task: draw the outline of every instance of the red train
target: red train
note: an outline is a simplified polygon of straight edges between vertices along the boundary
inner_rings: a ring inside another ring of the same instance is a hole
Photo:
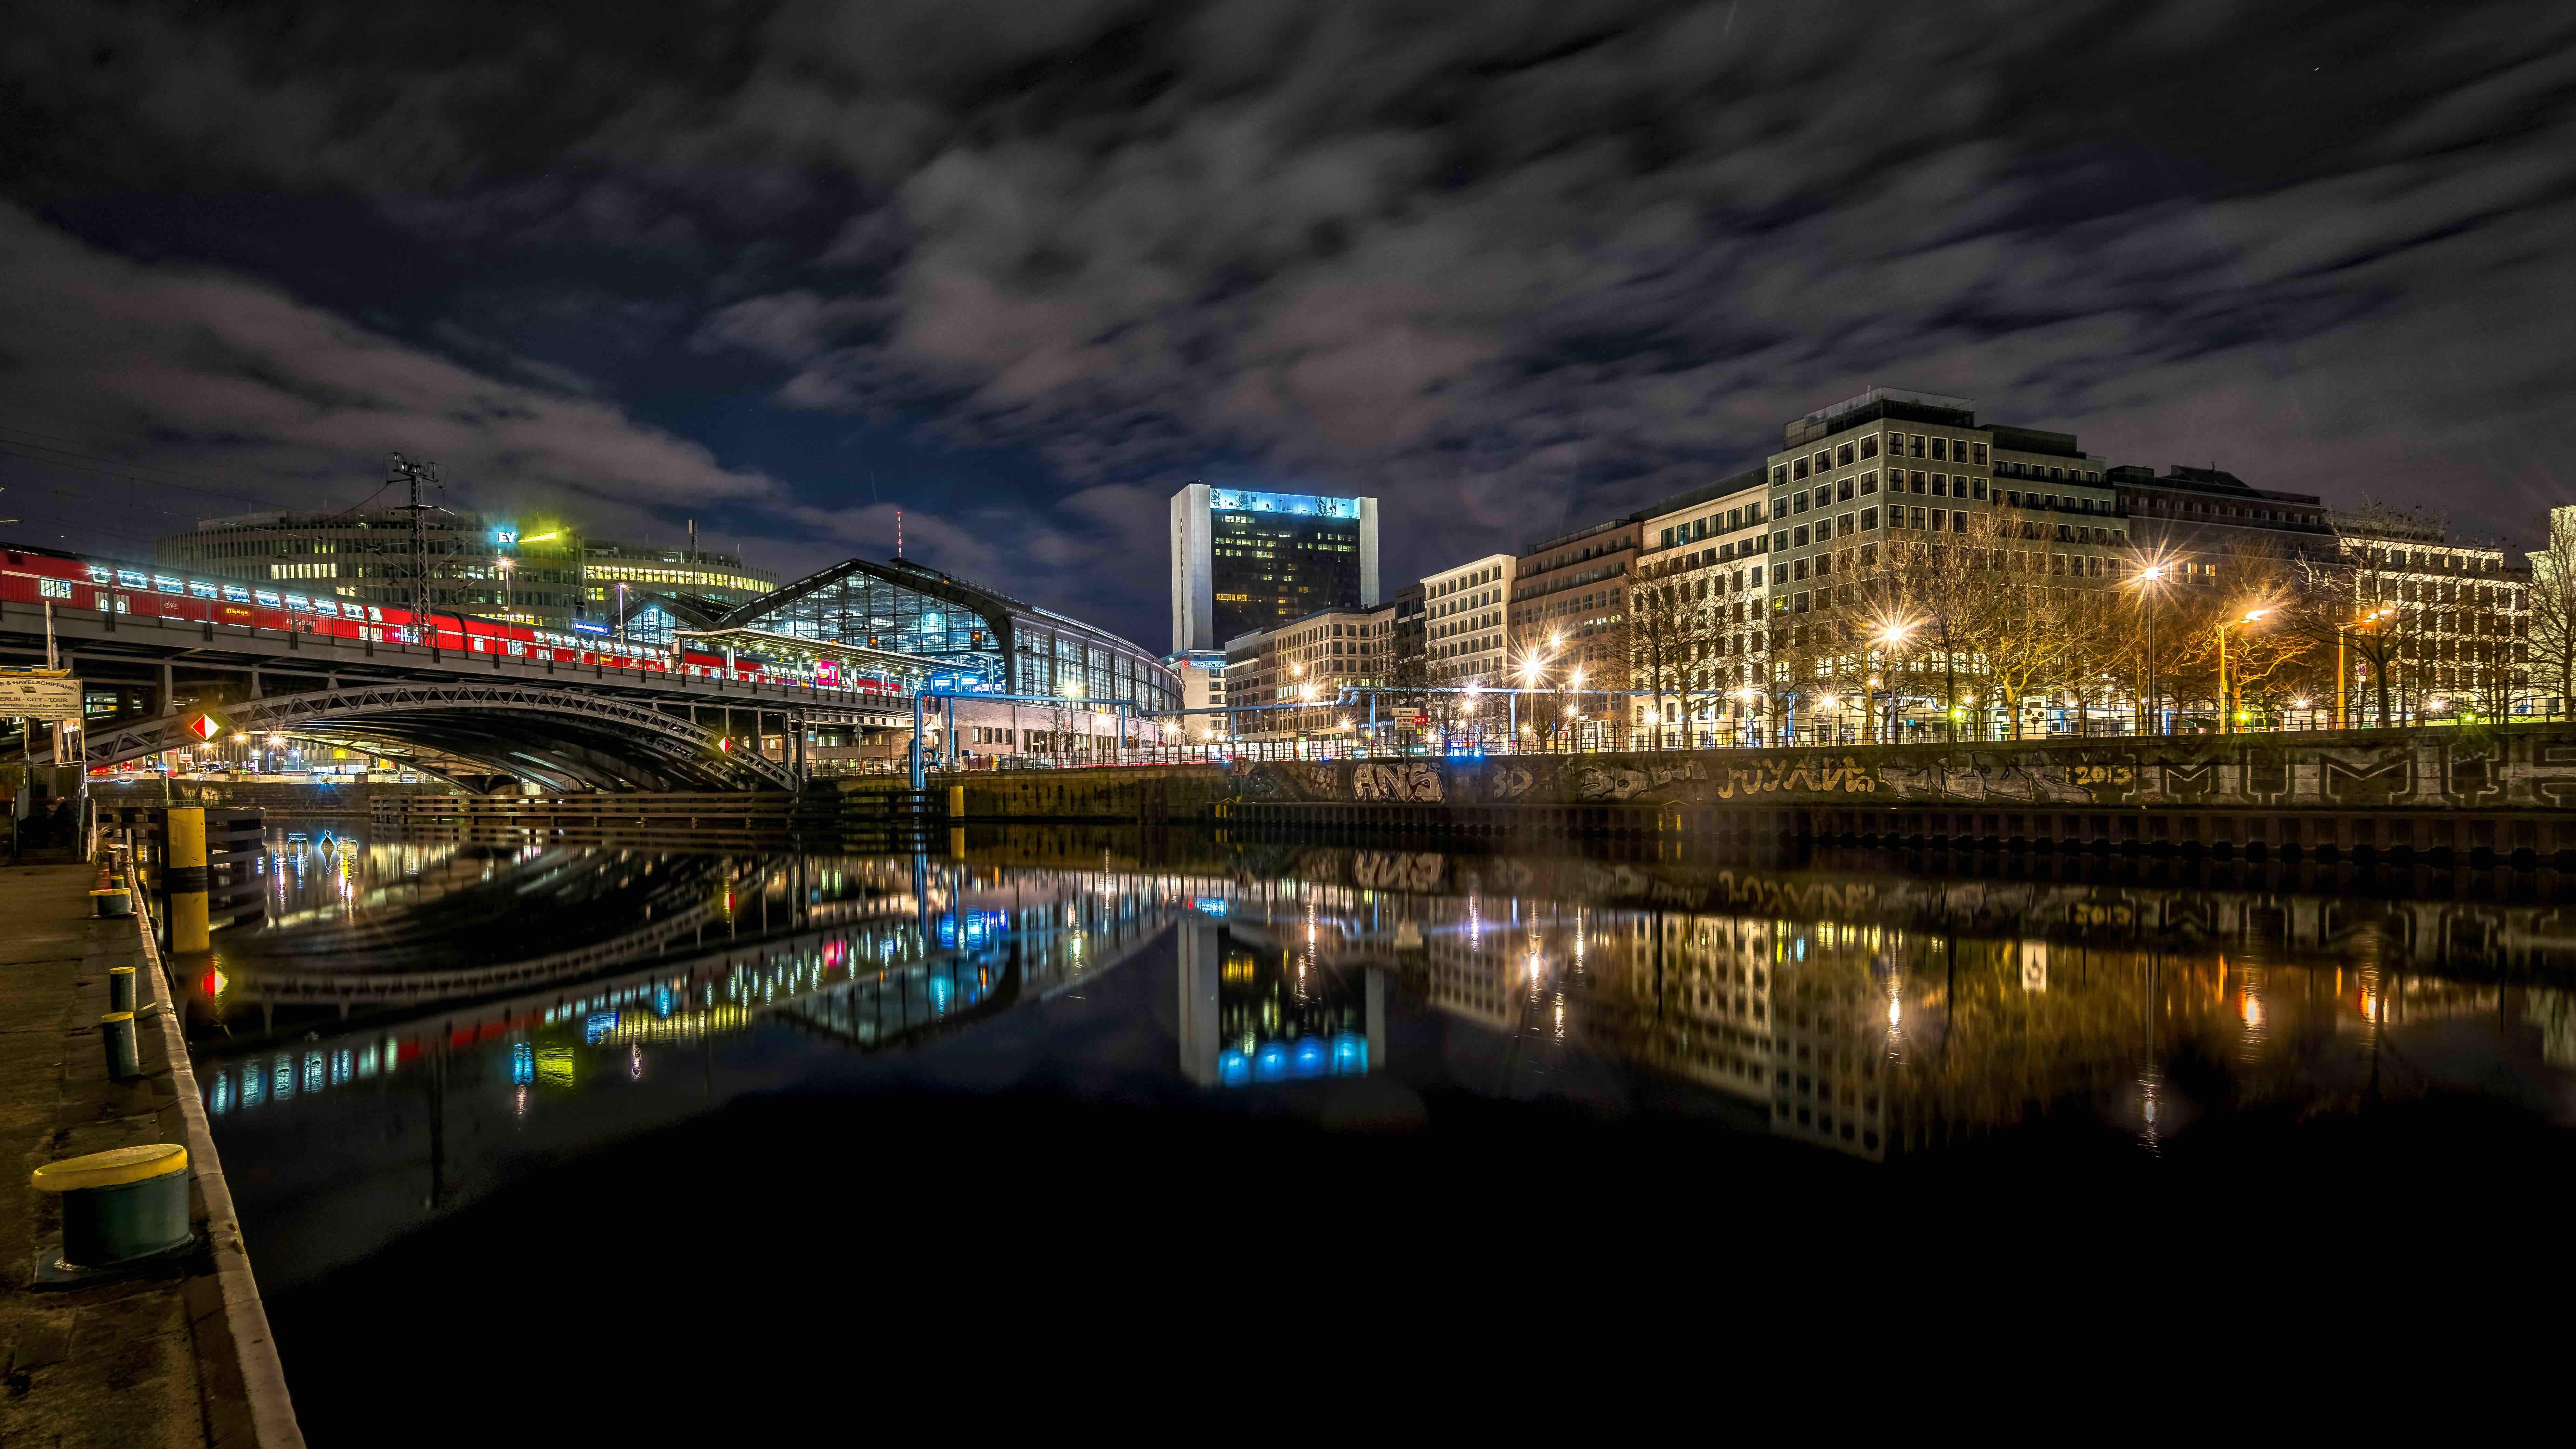
[[[470,654],[496,653],[532,661],[683,672],[692,676],[894,693],[896,687],[882,680],[839,676],[827,660],[818,668],[737,656],[730,666],[722,655],[620,640],[599,625],[568,632],[456,613],[431,612],[425,627],[408,609],[365,604],[323,592],[305,593],[284,586],[205,577],[165,566],[146,567],[38,547],[0,544],[0,600],[11,606],[52,602],[56,608],[195,622],[209,622],[388,643],[426,644]]]

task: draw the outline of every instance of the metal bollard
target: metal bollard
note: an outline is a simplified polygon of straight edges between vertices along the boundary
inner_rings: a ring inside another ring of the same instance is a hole
[[[208,868],[205,813],[202,807],[171,807],[166,816],[168,858],[164,878],[170,904],[169,923],[171,950],[175,953],[203,952],[209,949]]]
[[[93,918],[110,918],[131,916],[132,912],[132,899],[130,890],[121,887],[93,891],[89,893],[93,903]]]
[[[143,1075],[139,1059],[139,1040],[135,1015],[131,1010],[108,1013],[100,1018],[100,1029],[109,1076],[114,1080],[133,1080]]]
[[[136,1008],[136,992],[137,976],[133,967],[111,967],[108,974],[111,1012],[132,1014]]]
[[[35,1191],[62,1194],[63,1247],[57,1267],[72,1269],[110,1267],[183,1247],[191,1240],[188,1197],[189,1159],[184,1145],[149,1144],[108,1150],[41,1166],[30,1175]]]

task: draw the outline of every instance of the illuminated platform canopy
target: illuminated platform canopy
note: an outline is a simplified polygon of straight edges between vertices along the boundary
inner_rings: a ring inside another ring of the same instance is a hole
[[[718,615],[687,599],[641,601],[628,620],[637,625],[645,603],[664,606],[674,638],[687,646],[811,670],[828,683],[875,677],[907,690],[917,687],[1070,696],[1108,702],[1129,701],[1148,713],[1183,708],[1180,680],[1157,656],[1105,630],[900,558],[886,563],[851,558]]]

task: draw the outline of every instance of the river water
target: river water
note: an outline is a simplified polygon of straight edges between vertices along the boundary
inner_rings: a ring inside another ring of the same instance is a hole
[[[478,1324],[514,1340],[552,1301],[616,1287],[648,1322],[666,1297],[633,1284],[718,1279],[732,1311],[762,1315],[809,1297],[757,1264],[811,1245],[819,1213],[838,1263],[927,1294],[1026,1245],[1130,1234],[1142,1252],[1226,1253],[1222,1224],[1283,1207],[1388,1203],[1477,1222],[1567,1192],[1666,1202],[1717,1175],[1873,1190],[1990,1174],[2134,1182],[2465,1153],[2564,1160],[2576,1107],[2576,892],[2554,875],[1975,854],[1656,859],[1303,848],[1059,827],[975,833],[961,855],[702,854],[659,846],[457,844],[316,824],[270,841],[267,921],[224,931],[192,1001],[200,1080],[300,1408],[317,1443],[384,1436],[372,1406],[420,1371],[471,1381],[539,1372],[491,1348]]]

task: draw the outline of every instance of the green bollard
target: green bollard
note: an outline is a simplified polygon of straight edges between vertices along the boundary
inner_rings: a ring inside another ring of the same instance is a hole
[[[100,1029],[109,1075],[113,1080],[133,1080],[143,1075],[139,1060],[139,1043],[135,1014],[129,1010],[106,1014],[100,1020]]]
[[[118,1148],[40,1166],[30,1177],[34,1190],[62,1194],[63,1248],[57,1267],[76,1270],[108,1267],[180,1248],[190,1242],[187,1148],[164,1143]]]
[[[111,1012],[130,1013],[135,1012],[137,999],[136,990],[137,975],[133,967],[111,967],[108,973]]]

